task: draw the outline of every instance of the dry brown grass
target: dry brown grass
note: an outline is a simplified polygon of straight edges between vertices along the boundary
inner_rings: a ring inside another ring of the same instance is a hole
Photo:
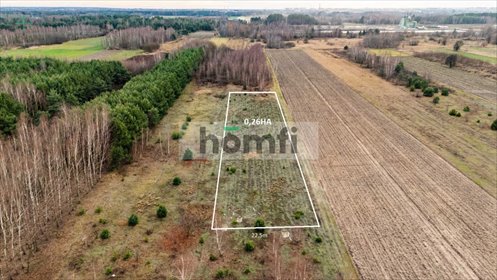
[[[219,268],[229,268],[236,277],[242,277],[242,272],[249,267],[251,271],[247,279],[264,279],[304,272],[307,277],[317,279],[333,279],[345,273],[343,269],[350,266],[339,235],[326,236],[320,230],[290,230],[291,239],[281,238],[281,231],[269,231],[268,239],[255,239],[256,249],[251,254],[244,251],[242,242],[251,238],[250,231],[215,232],[210,230],[216,179],[211,173],[217,171],[217,162],[208,160],[185,163],[179,159],[181,155],[179,145],[171,139],[171,132],[179,128],[189,114],[193,120],[183,138],[193,140],[198,139],[198,132],[193,123],[223,123],[227,99],[227,91],[239,91],[241,87],[199,87],[192,82],[169,110],[167,115],[150,135],[142,155],[135,157],[136,161],[119,171],[106,174],[93,190],[82,200],[77,209],[86,209],[86,215],[80,216],[71,213],[57,232],[58,237],[46,242],[29,262],[29,272],[22,272],[17,279],[100,279],[105,278],[104,270],[109,267],[117,277],[128,279],[162,279],[179,278],[181,274],[190,276],[194,279],[212,279]],[[166,205],[168,216],[162,220],[157,219],[155,212],[158,204]],[[127,226],[127,219],[133,212],[139,216],[139,224],[132,228]],[[105,228],[110,229],[111,238],[101,241],[97,235]],[[177,175],[183,182],[178,186],[172,186],[171,179]],[[312,239],[317,235],[323,235],[323,244],[316,245]],[[282,256],[278,262],[273,261],[274,254]],[[99,215],[93,211],[100,206],[103,211]],[[214,261],[208,260],[211,254],[219,258]],[[106,219],[106,225],[99,223],[99,219]],[[132,255],[125,260],[128,250]],[[325,224],[336,231],[334,225]],[[273,246],[273,238],[279,241]],[[296,263],[301,270],[296,272]],[[300,253],[305,250],[306,256]],[[200,243],[201,236],[204,242]]]

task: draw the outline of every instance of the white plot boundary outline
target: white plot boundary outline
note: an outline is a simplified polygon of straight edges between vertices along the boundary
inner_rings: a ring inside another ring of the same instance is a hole
[[[223,128],[223,137],[221,141],[221,149],[219,162],[217,182],[216,185],[215,198],[211,226],[211,230],[241,230],[264,229],[284,229],[307,228],[319,228],[320,224],[309,190],[298,156],[296,152],[294,154],[307,194],[317,225],[306,225],[284,226],[277,226],[255,227],[223,227],[219,228],[214,226],[215,222],[215,218],[220,179],[222,162],[224,146],[224,141],[226,134],[227,119],[228,115],[230,102],[231,94],[274,94],[285,126],[288,132],[289,130],[281,105],[277,93],[273,91],[247,91],[245,92],[229,92],[225,117],[225,120]],[[287,133],[289,141],[292,147],[292,151],[296,151],[295,147],[292,141],[290,133]]]

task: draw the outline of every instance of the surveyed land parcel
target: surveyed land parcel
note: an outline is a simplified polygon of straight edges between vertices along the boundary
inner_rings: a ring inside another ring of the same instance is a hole
[[[298,146],[295,127],[288,127],[276,93],[272,92],[231,92],[229,96],[224,127],[223,140],[224,149],[220,149],[220,158],[215,203],[213,211],[212,229],[251,229],[261,227],[260,221],[257,225],[257,220],[264,222],[263,228],[292,228],[319,227],[319,223],[309,191],[306,180],[298,159]]]

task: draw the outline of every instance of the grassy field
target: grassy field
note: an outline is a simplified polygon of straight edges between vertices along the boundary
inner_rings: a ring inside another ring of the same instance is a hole
[[[7,50],[3,50],[0,52],[0,56],[27,57],[47,57],[68,60],[88,60],[92,59],[113,60],[123,60],[143,52],[140,50],[105,50],[102,44],[102,37],[96,37],[94,38],[87,38],[65,42],[61,44],[37,46],[28,48],[19,48]]]
[[[242,39],[238,39],[223,37],[213,37],[209,39],[212,42],[217,46],[225,45],[226,46],[233,49],[241,49],[246,47],[250,44],[248,40]]]
[[[407,56],[409,55],[404,52],[403,52],[393,49],[369,49],[368,51],[371,53],[378,55],[382,55],[399,56]]]
[[[285,152],[281,153],[281,146],[275,147],[275,152],[271,153],[269,149],[270,140],[264,141],[259,152],[254,141],[249,142],[249,151],[239,151],[232,153],[224,153],[221,169],[218,202],[216,210],[216,227],[253,227],[257,218],[265,220],[266,226],[308,226],[317,224],[295,156],[291,152],[291,147],[289,141],[284,144]],[[269,136],[275,145],[280,133],[285,126],[274,94],[237,94],[231,93],[230,103],[227,121],[229,125],[239,129],[228,132],[242,140],[244,136],[253,135],[261,137]],[[270,123],[255,124],[255,120],[270,121]],[[243,145],[247,144],[244,139]]]
[[[444,52],[444,53],[457,54],[465,57],[482,61],[493,64],[497,64],[497,57],[495,56],[489,56],[478,54],[471,52],[471,48],[467,51],[458,51],[458,52],[444,48],[438,48],[437,51]],[[487,50],[487,48],[486,48],[482,48],[480,49]],[[491,55],[490,52],[489,55]]]
[[[67,216],[58,236],[42,246],[30,263],[29,274],[20,275],[19,279],[55,278],[72,279],[74,275],[81,279],[102,279],[114,274],[121,279],[181,279],[181,273],[188,275],[187,279],[287,279],[282,276],[295,275],[295,279],[357,279],[355,271],[335,224],[328,223],[330,212],[323,213],[323,228],[312,229],[266,230],[263,235],[255,235],[252,230],[222,231],[211,231],[211,222],[217,176],[218,160],[195,160],[187,162],[181,160],[183,141],[190,139],[198,139],[198,130],[194,124],[212,124],[222,131],[227,103],[227,91],[240,91],[242,87],[204,87],[191,83],[170,109],[167,115],[149,136],[143,152],[135,155],[136,161],[122,170],[107,174],[81,202],[72,214]],[[167,218],[157,219],[156,212],[158,205],[163,205],[168,209]],[[140,222],[134,227],[128,227],[127,222],[131,214],[136,214]],[[172,131],[183,131],[183,137],[180,142],[171,139]],[[110,230],[110,238],[102,240],[99,236],[104,229]],[[186,128],[182,128],[187,115],[193,119]],[[172,185],[174,176],[181,178],[181,185]],[[253,251],[244,249],[247,242],[254,245]],[[242,173],[241,167],[236,173]]]

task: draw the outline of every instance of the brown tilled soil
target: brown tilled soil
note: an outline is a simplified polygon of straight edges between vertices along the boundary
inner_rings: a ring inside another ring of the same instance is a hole
[[[326,195],[317,197],[320,216],[330,211],[335,214],[340,229],[360,274],[365,279],[491,279],[497,274],[496,247],[497,241],[496,218],[497,204],[495,199],[428,148],[389,119],[345,84],[302,51],[277,51],[268,52],[286,101],[295,121],[318,122],[320,126],[320,160],[305,163],[319,179],[315,192],[325,191]]]
[[[495,103],[466,92],[460,91],[453,92],[447,97],[438,95],[440,99],[440,104],[433,104],[432,99],[427,97],[416,98],[416,93],[410,92],[408,88],[401,86],[396,86],[357,64],[344,59],[334,57],[333,53],[328,50],[320,51],[308,48],[304,51],[315,60],[366,99],[389,118],[426,145],[493,196],[497,198],[497,174],[494,168],[484,168],[497,165],[497,144],[495,131],[490,130],[490,126],[497,114],[497,107]],[[453,108],[463,113],[462,117],[456,118],[447,114]],[[470,106],[471,112],[463,112],[463,106]]]

